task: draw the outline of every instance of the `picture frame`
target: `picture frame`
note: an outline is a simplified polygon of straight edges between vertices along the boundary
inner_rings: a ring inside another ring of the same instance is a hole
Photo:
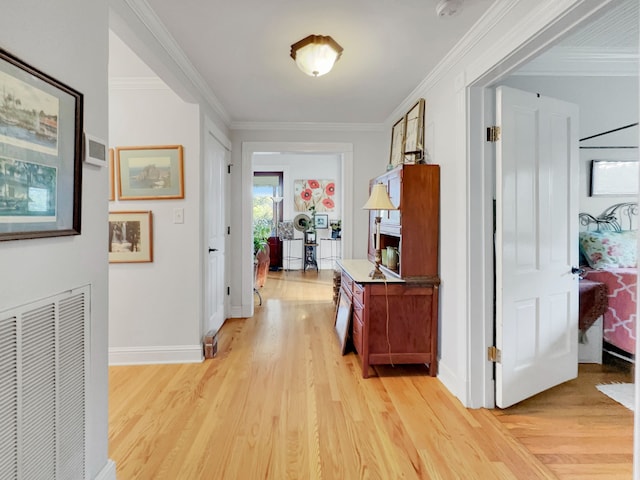
[[[120,212],[109,212],[109,239],[108,243],[109,249],[109,263],[138,263],[153,262],[152,211],[122,211]]]
[[[337,335],[340,347],[340,351],[342,355],[345,355],[347,348],[348,333],[349,333],[352,315],[352,303],[348,295],[344,291],[343,289],[340,289],[340,294],[336,311],[334,325],[334,329]]]
[[[118,200],[143,200],[184,199],[184,182],[183,149],[182,145],[166,145],[162,146],[144,146],[116,147],[117,181]]]
[[[24,62],[0,48],[0,91],[5,96],[0,106],[0,241],[62,236],[81,235],[82,168],[83,164],[83,94]]]
[[[108,166],[109,188],[109,196],[108,201],[115,201],[115,175],[114,171],[115,167],[114,160],[114,149],[109,147],[109,161]]]
[[[639,162],[636,160],[592,160],[591,165],[591,187],[590,196],[637,196],[639,189],[638,177],[639,173]]]
[[[403,163],[403,152],[406,130],[406,116],[404,116],[393,125],[391,138],[390,159],[389,163],[391,167],[395,167]]]
[[[305,244],[312,245],[316,243],[316,232],[314,231],[308,231],[306,232],[305,233]]]
[[[318,229],[328,229],[329,225],[328,214],[316,214],[315,217],[315,228]]]
[[[404,163],[409,164],[422,163],[424,155],[424,123],[425,101],[422,97],[416,103],[406,114],[406,130],[403,147],[403,151]]]

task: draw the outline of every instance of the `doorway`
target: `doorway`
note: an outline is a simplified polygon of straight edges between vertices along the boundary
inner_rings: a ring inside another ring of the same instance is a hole
[[[591,19],[601,16],[603,11],[609,11],[606,1],[597,11],[591,11],[582,5],[576,7],[564,17],[545,27],[513,53],[490,67],[467,87],[469,114],[468,120],[469,136],[468,175],[472,180],[469,185],[469,232],[471,237],[480,241],[470,242],[469,252],[470,283],[481,286],[470,291],[470,310],[474,312],[474,321],[469,323],[468,336],[470,372],[467,393],[467,405],[474,407],[494,408],[495,404],[495,393],[493,375],[493,365],[487,358],[487,347],[493,345],[494,327],[493,300],[494,296],[493,233],[493,193],[495,189],[495,169],[493,145],[486,142],[485,128],[493,124],[495,117],[495,95],[493,87],[502,82],[512,73],[529,61],[527,57],[550,47],[560,37],[566,38],[569,34],[589,24]]]
[[[340,191],[342,199],[341,219],[342,225],[342,258],[351,258],[353,250],[353,239],[351,230],[353,223],[353,188],[344,188],[353,184],[353,145],[349,143],[312,143],[290,142],[242,142],[242,186],[243,192],[252,192],[254,165],[254,159],[256,155],[267,157],[276,154],[323,155],[335,155],[339,158],[340,168],[341,185],[337,187]],[[252,235],[252,202],[245,196],[246,200],[242,204],[242,270],[241,288],[242,316],[250,317],[254,314]],[[283,187],[283,197],[287,196],[287,169],[282,167],[285,177],[285,183]],[[259,170],[273,170],[273,168],[268,169],[261,166]],[[293,185],[291,185],[289,194],[293,195]]]

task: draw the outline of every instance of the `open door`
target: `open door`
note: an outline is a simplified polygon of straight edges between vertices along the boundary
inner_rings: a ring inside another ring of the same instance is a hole
[[[497,124],[502,129],[496,144],[496,346],[500,354],[496,366],[496,405],[504,408],[577,376],[578,322],[578,276],[572,273],[572,267],[577,265],[578,211],[578,109],[576,105],[507,87],[497,87]]]

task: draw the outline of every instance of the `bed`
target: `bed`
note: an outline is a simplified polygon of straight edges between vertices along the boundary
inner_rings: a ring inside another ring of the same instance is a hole
[[[594,295],[593,288],[587,293],[586,282],[604,287],[606,291],[606,303],[603,307],[603,350],[612,355],[634,362],[636,338],[637,263],[638,239],[634,224],[638,211],[637,203],[621,203],[613,205],[597,216],[584,213],[580,214],[581,229],[579,236],[579,243],[581,258],[581,296],[581,307]],[[586,318],[585,308],[581,308],[581,317],[580,322],[583,334],[590,326],[592,318]]]

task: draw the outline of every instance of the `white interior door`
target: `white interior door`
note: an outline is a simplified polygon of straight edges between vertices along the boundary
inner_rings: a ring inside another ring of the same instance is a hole
[[[225,273],[225,243],[226,239],[225,222],[226,177],[227,151],[211,134],[207,134],[205,159],[205,173],[206,177],[205,192],[206,239],[205,244],[208,250],[205,271],[205,324],[203,329],[204,333],[212,330],[217,331],[222,325],[225,319],[226,288]]]
[[[496,113],[501,132],[496,149],[496,342],[501,358],[496,365],[496,405],[504,408],[577,376],[578,318],[578,277],[572,273],[572,266],[577,265],[578,194],[578,108],[574,104],[505,87],[497,87],[496,92],[497,108]]]

